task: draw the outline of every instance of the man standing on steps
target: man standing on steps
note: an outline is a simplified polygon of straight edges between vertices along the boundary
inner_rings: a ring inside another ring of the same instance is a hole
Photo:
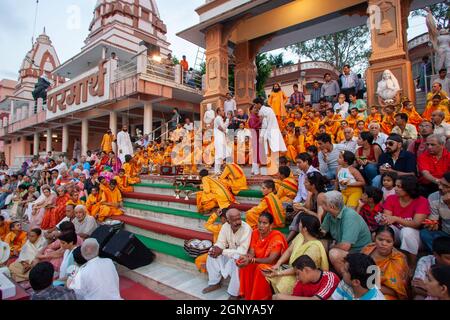
[[[217,110],[217,115],[214,121],[214,136],[215,158],[215,162],[214,173],[219,176],[223,160],[227,158],[230,152],[227,147],[226,133],[230,122],[231,114],[228,115],[227,119],[225,113],[224,108],[220,107]]]
[[[236,262],[240,257],[247,254],[250,245],[252,230],[247,223],[242,221],[240,212],[236,209],[229,209],[226,214],[227,222],[223,225],[218,237],[218,239],[214,246],[210,249],[206,264],[206,268],[208,273],[208,286],[201,292],[204,294],[217,290],[221,287],[222,278],[230,277],[230,280],[227,292],[230,294],[230,300],[237,300],[239,296],[240,285],[239,272]]]
[[[117,135],[117,146],[119,159],[120,159],[122,163],[125,163],[125,155],[129,155],[133,156],[133,147],[130,136],[128,132],[128,125],[123,125],[122,130]]]

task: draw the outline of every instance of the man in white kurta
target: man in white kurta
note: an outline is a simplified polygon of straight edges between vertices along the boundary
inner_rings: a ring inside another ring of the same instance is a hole
[[[272,108],[268,107],[261,103],[255,103],[255,105],[259,106],[259,115],[262,119],[262,125],[260,133],[260,144],[263,149],[261,162],[264,164],[264,160],[270,155],[270,160],[268,164],[268,168],[267,175],[273,175],[277,174],[278,170],[278,160],[279,152],[286,152],[287,150],[283,137],[280,130],[276,116]]]
[[[204,294],[211,292],[220,288],[222,277],[225,278],[231,277],[227,291],[231,297],[237,298],[239,295],[240,284],[239,277],[239,271],[236,262],[240,257],[247,254],[250,246],[252,230],[250,226],[242,220],[239,210],[235,209],[231,209],[226,212],[227,222],[223,225],[218,237],[217,241],[210,251],[207,259],[206,266],[208,274],[208,286],[203,291]]]
[[[70,286],[76,293],[77,299],[82,300],[121,300],[119,284],[119,276],[112,260],[108,258],[98,258],[99,245],[96,239],[91,238],[86,240],[85,240],[81,248],[82,255],[87,261],[87,263],[83,265],[75,276]]]
[[[128,126],[124,125],[122,129],[117,135],[117,140],[118,156],[122,163],[125,163],[125,155],[129,155],[133,156],[133,147],[130,136],[128,132]]]
[[[227,147],[226,135],[227,129],[229,125],[229,117],[224,121],[225,114],[223,108],[217,108],[217,115],[214,121],[214,138],[215,156],[215,160],[214,173],[218,175],[220,173],[223,160],[227,158],[230,154],[230,153]]]

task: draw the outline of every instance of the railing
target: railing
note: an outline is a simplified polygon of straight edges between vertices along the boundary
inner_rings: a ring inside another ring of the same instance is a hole
[[[164,136],[165,140],[167,140],[169,136],[169,123],[171,122],[165,122],[159,127],[152,131],[149,138],[153,141],[159,140],[160,138]],[[157,133],[159,130],[160,132],[159,136],[157,136]]]
[[[132,60],[132,61],[120,66],[115,70],[114,75],[114,81],[119,81],[135,75],[137,74],[137,62],[136,60]]]

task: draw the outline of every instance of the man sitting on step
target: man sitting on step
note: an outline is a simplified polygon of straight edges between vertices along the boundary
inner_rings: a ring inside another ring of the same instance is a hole
[[[223,183],[229,187],[234,195],[238,195],[239,192],[243,190],[248,190],[247,180],[245,174],[243,170],[240,166],[235,163],[224,164],[226,165],[219,179]]]
[[[208,286],[201,292],[204,294],[211,292],[220,288],[222,280],[230,277],[230,280],[227,292],[230,294],[230,300],[234,300],[238,299],[240,286],[239,271],[236,262],[240,257],[246,255],[250,245],[252,230],[248,224],[242,220],[239,210],[235,209],[230,209],[226,212],[227,222],[222,227],[215,245],[211,248],[207,259],[206,266],[208,274]]]
[[[205,213],[217,207],[221,209],[228,208],[231,204],[236,202],[234,195],[230,192],[226,186],[218,179],[214,178],[208,176],[208,170],[204,169],[200,171],[200,176],[202,180],[202,184],[203,190],[197,193],[197,208],[199,213]]]
[[[107,218],[111,216],[116,216],[123,215],[123,210],[121,209],[123,205],[122,200],[122,196],[120,191],[117,186],[117,180],[111,180],[108,187],[103,189],[103,191],[101,194],[101,206],[100,211],[98,217],[98,222],[103,222]]]

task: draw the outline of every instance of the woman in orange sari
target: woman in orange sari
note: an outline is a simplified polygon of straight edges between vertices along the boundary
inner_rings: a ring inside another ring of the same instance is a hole
[[[403,253],[394,248],[395,234],[392,228],[388,226],[382,226],[376,231],[375,242],[364,247],[361,252],[372,257],[381,272],[381,277],[380,282],[381,286],[380,290],[384,295],[386,300],[404,300],[408,299],[408,282],[409,268],[406,257]]]
[[[270,270],[272,265],[274,265],[288,247],[287,241],[282,233],[272,229],[273,217],[270,213],[262,213],[258,220],[258,228],[253,231],[249,252],[246,256],[242,256],[237,262],[239,268],[240,286],[240,295],[247,300],[271,300],[272,294],[271,286],[265,277],[264,270]]]
[[[51,208],[46,209],[41,225],[41,230],[47,230],[52,229],[65,217],[65,213],[66,203],[69,201],[70,197],[68,193],[66,193],[64,186],[59,186],[56,190],[58,195],[56,199],[55,206]]]

